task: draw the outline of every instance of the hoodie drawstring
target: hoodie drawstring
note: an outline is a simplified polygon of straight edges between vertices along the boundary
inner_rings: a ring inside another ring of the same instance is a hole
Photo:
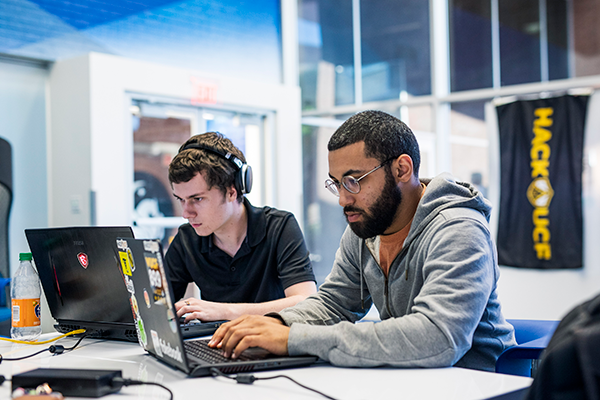
[[[363,283],[363,266],[361,261],[360,266],[360,289],[361,303],[361,307],[364,312],[365,307],[364,306],[364,302]]]

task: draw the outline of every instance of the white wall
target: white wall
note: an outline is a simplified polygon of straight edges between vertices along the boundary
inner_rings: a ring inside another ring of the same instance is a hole
[[[52,170],[49,184],[51,189],[50,220],[52,226],[69,225],[89,225],[92,218],[90,207],[90,190],[96,193],[96,225],[129,225],[132,221],[133,199],[133,138],[129,108],[130,94],[135,93],[190,101],[194,94],[193,80],[206,80],[217,84],[217,105],[258,109],[275,112],[271,129],[267,128],[266,146],[271,148],[272,160],[268,160],[270,179],[267,183],[271,197],[264,200],[271,205],[291,211],[302,221],[302,179],[300,105],[300,91],[296,85],[273,85],[217,76],[197,71],[181,69],[95,53],[91,53],[83,57],[56,62],[50,72],[52,134],[50,142],[52,153],[49,162]],[[72,204],[75,199],[81,199],[80,213],[73,213]]]
[[[24,228],[42,227],[48,224],[48,213],[46,201],[47,195],[46,148],[46,95],[47,69],[20,63],[0,62],[0,136],[9,141],[12,147],[13,169],[13,202],[9,222],[9,258],[12,272],[18,267],[18,253],[30,251],[24,233]]]
[[[48,184],[49,226],[62,226],[89,225],[91,220],[90,207],[92,142],[90,134],[91,120],[90,110],[91,98],[89,79],[90,79],[89,59],[82,57],[50,68],[49,100],[50,125],[48,131],[48,162],[49,180]],[[69,83],[60,88],[52,83],[57,81]]]
[[[502,267],[498,290],[504,314],[508,318],[539,319],[560,319],[573,307],[600,292],[600,92],[592,96],[589,104],[586,123],[584,154],[583,199],[584,227],[584,268],[579,270],[539,270]],[[495,112],[489,104],[486,113],[486,118],[491,135],[490,139],[493,158],[492,176],[496,175],[494,182],[499,182],[497,156],[498,158],[497,132],[493,129],[497,124],[494,118]],[[496,209],[498,202],[498,185],[489,193]],[[496,221],[492,221],[493,230],[497,229]]]

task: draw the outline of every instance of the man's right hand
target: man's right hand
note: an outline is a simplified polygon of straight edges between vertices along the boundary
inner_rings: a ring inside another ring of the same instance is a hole
[[[227,323],[221,325],[213,335],[209,345],[214,348],[218,348],[222,350],[225,357],[237,358],[243,351],[250,347],[260,347],[274,354],[281,355],[288,355],[288,350],[287,343],[290,329],[277,319],[269,317],[252,315],[245,315]]]

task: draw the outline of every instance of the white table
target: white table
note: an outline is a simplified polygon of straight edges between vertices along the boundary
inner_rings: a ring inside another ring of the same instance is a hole
[[[446,399],[467,400],[484,399],[527,387],[532,381],[528,378],[457,368],[430,369],[352,368],[340,368],[324,363],[312,367],[255,373],[258,377],[285,374],[305,385],[323,392],[340,400],[379,399]],[[23,361],[3,361],[0,365],[0,373],[6,377],[37,368],[60,368],[121,370],[124,378],[160,383],[173,390],[175,399],[289,399],[293,400],[326,399],[317,394],[302,388],[285,379],[258,381],[251,385],[243,385],[224,378],[189,378],[183,373],[161,363],[149,355],[136,343],[90,339],[86,338],[74,351],[56,355],[46,352]],[[168,399],[168,393],[163,389],[153,385],[123,387],[119,393],[103,397],[109,399]],[[49,345],[23,345],[0,341],[0,353],[6,358],[20,357],[48,347]],[[11,382],[5,382],[0,388],[0,399],[10,399]],[[57,342],[71,348],[77,339],[65,338]],[[57,336],[48,333],[44,338]]]

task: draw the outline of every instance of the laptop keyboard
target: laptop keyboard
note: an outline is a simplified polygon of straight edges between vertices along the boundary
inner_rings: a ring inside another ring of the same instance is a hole
[[[236,362],[237,361],[247,361],[255,359],[242,353],[238,358],[234,359],[227,358],[222,355],[222,350],[209,347],[208,343],[210,339],[205,339],[199,340],[184,341],[185,352],[210,363]]]

